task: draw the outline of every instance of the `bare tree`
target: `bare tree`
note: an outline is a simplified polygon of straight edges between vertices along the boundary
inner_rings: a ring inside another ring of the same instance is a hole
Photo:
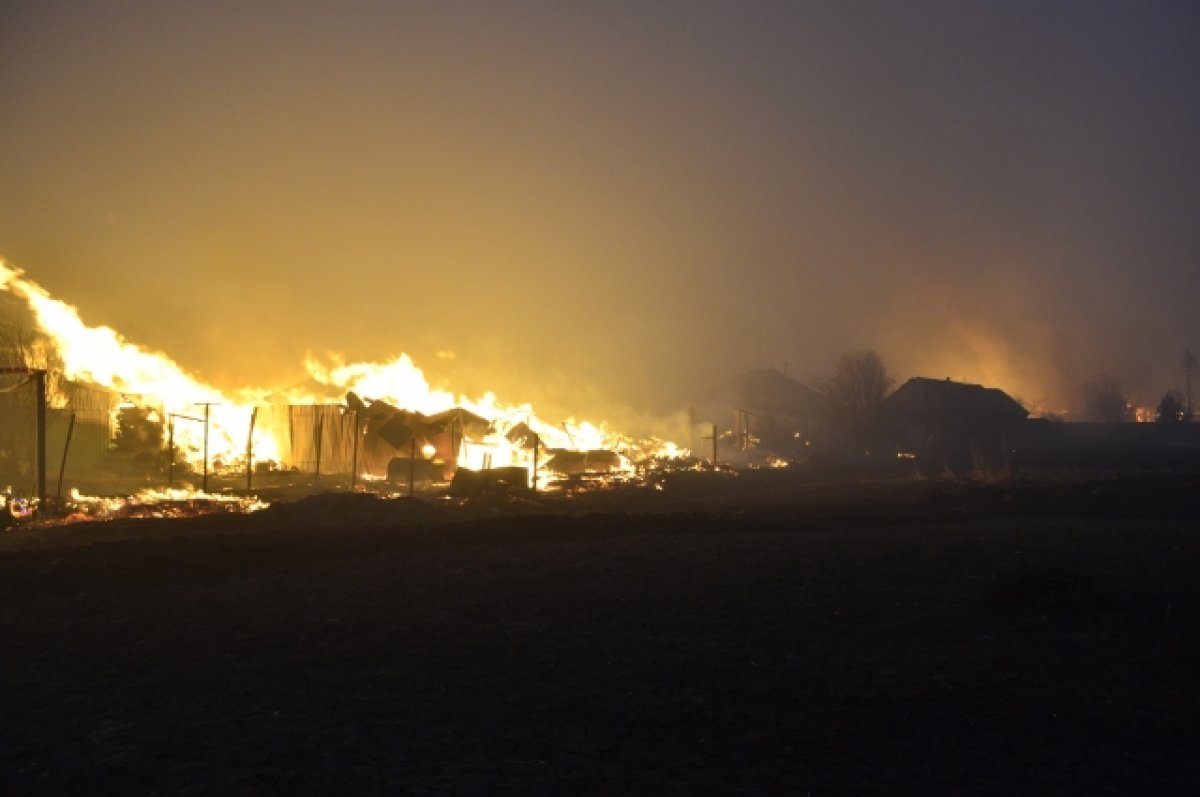
[[[829,375],[823,380],[822,385],[836,412],[849,417],[858,417],[868,414],[879,406],[887,396],[895,383],[895,378],[889,371],[882,359],[874,350],[861,350],[842,353]]]
[[[1133,407],[1121,382],[1116,378],[1109,376],[1102,376],[1094,382],[1087,383],[1084,387],[1085,408],[1089,417],[1095,420],[1110,422],[1127,421],[1133,416]]]

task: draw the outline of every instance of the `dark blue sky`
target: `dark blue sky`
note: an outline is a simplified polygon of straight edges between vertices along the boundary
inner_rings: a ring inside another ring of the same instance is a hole
[[[210,378],[232,383],[296,379],[304,352],[342,351],[349,359],[381,359],[404,351],[464,392],[489,386],[514,399],[665,407],[678,394],[762,361],[804,378],[821,374],[842,349],[874,346],[902,377],[919,374],[989,382],[1050,410],[1072,406],[1080,384],[1103,373],[1118,375],[1144,404],[1182,383],[1182,348],[1200,348],[1200,84],[1200,14],[1195,3],[959,2],[595,3],[0,2],[0,254],[97,323],[108,323]]]

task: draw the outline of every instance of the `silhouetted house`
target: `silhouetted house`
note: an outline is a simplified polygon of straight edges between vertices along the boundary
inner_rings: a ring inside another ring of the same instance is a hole
[[[738,452],[754,451],[788,457],[798,454],[819,430],[827,417],[827,400],[822,394],[773,369],[752,369],[711,389],[697,399],[693,407],[695,418],[699,423],[716,423],[724,459]]]
[[[879,416],[883,438],[899,450],[913,454],[923,460],[958,470],[985,464],[994,464],[1006,458],[1021,439],[1028,411],[1002,390],[972,384],[918,377],[909,380],[884,401]]]

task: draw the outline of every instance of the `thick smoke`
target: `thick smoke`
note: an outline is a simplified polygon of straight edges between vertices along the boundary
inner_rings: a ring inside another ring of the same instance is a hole
[[[570,416],[644,419],[674,416],[698,393],[745,368],[772,365],[806,381],[821,376],[844,349],[876,348],[900,375],[946,376],[1002,386],[1039,410],[1077,409],[1081,386],[1101,374],[1116,374],[1142,405],[1181,385],[1183,349],[1200,347],[1196,313],[1198,173],[1197,15],[1191,7],[926,3],[863,9],[853,5],[629,4],[338,5],[265,4],[14,5],[0,29],[0,252],[96,323],[107,324],[222,387],[303,382],[306,355],[384,362],[407,351],[433,381],[471,395],[487,389]]]

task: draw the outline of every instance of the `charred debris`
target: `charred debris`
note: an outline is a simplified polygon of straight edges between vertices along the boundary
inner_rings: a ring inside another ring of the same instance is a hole
[[[577,487],[594,480],[633,471],[620,452],[607,449],[577,450],[545,446],[540,435],[523,420],[503,430],[496,423],[460,407],[433,414],[400,409],[383,400],[362,399],[352,392],[347,395],[347,407],[361,419],[363,458],[358,470],[368,476],[398,483],[449,483],[449,495],[465,497],[508,488],[536,490],[540,487]]]

